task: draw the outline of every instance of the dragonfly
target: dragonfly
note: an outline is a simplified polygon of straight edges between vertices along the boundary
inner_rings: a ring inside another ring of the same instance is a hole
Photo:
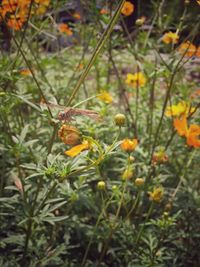
[[[61,105],[50,103],[46,104],[50,107],[61,109],[62,109],[58,114],[58,120],[63,121],[67,121],[69,122],[75,119],[72,117],[79,116],[86,116],[93,119],[97,121],[100,120],[100,116],[99,116],[98,112],[97,112],[93,110],[85,109],[81,109],[73,107],[66,107]]]

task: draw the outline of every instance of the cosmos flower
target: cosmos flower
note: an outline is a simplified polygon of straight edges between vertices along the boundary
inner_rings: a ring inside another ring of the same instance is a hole
[[[74,33],[72,31],[67,24],[63,23],[61,23],[58,25],[58,29],[60,33],[65,33],[69,36],[70,36]]]
[[[131,2],[127,1],[126,0],[121,10],[121,13],[126,16],[130,16],[134,11],[134,6]]]
[[[146,83],[146,78],[142,72],[138,72],[134,74],[129,73],[128,72],[127,77],[126,81],[125,81],[128,86],[135,88],[139,87],[143,87]]]
[[[166,33],[165,33],[162,38],[162,41],[166,44],[171,44],[169,43],[176,44],[178,42],[179,38],[178,34],[174,33],[170,31]]]
[[[122,150],[126,152],[130,152],[134,151],[138,143],[138,140],[136,139],[129,139],[127,138],[123,140],[120,146]]]
[[[174,105],[169,106],[166,108],[165,115],[168,117],[176,116],[180,116],[180,115],[184,114],[188,115],[194,111],[194,108],[189,105],[191,104],[189,104],[184,101],[180,101],[180,102]]]
[[[184,115],[180,118],[178,118],[174,120],[174,127],[180,136],[182,136],[186,137],[187,145],[195,148],[199,148],[200,146],[200,138],[199,140],[200,132],[200,126],[196,124],[192,124],[188,127],[186,116],[187,115]]]
[[[108,104],[112,103],[113,102],[113,98],[112,98],[111,94],[104,90],[100,92],[102,93],[101,94],[97,96],[97,98]]]

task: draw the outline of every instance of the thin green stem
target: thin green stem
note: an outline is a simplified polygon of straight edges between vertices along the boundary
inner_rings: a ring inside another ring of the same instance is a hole
[[[114,15],[110,21],[106,29],[102,35],[102,36],[97,44],[97,45],[93,53],[91,58],[84,71],[80,77],[69,99],[66,106],[70,106],[74,98],[78,92],[81,86],[88,74],[96,59],[98,55],[101,51],[105,43],[110,35],[115,24],[120,14],[121,10],[122,7],[125,1],[126,0],[122,0],[117,9]]]

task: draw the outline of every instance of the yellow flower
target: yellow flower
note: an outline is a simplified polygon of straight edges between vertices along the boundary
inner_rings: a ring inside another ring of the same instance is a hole
[[[143,87],[146,83],[146,79],[143,73],[142,72],[138,72],[134,74],[129,73],[128,72],[127,77],[126,81],[125,81],[128,86],[135,88],[139,87]]]
[[[98,97],[97,95],[97,98],[108,104],[112,103],[113,101],[113,99],[111,95],[106,91],[101,91],[101,93]]]
[[[150,200],[151,200],[155,202],[160,202],[162,200],[164,193],[164,191],[162,187],[156,187],[158,188],[154,188],[152,192],[149,192]]]
[[[66,151],[65,152],[66,155],[72,157],[74,157],[81,153],[82,151],[87,150],[90,148],[89,143],[88,141],[85,141],[81,144],[77,145]]]
[[[130,16],[133,12],[134,10],[134,6],[131,2],[127,1],[126,0],[121,10],[121,13],[126,16]]]
[[[169,106],[166,108],[165,115],[168,117],[177,116],[179,116],[183,114],[189,115],[188,114],[193,112],[195,108],[192,108],[189,104],[184,101],[180,101],[178,104]]]
[[[125,152],[130,152],[134,151],[138,143],[138,140],[136,139],[131,139],[133,140],[129,139],[124,139],[121,144],[120,146],[122,150],[127,151]]]
[[[196,0],[196,1],[200,6],[200,0]]]
[[[178,41],[179,40],[179,36],[177,34],[170,31],[166,33],[165,33],[162,38],[162,41],[167,44],[172,43],[172,44],[176,44]]]
[[[80,143],[80,134],[79,130],[75,127],[71,125],[63,124],[59,130],[58,132],[58,136],[60,137],[64,144],[65,143],[67,145],[78,145],[76,144]]]

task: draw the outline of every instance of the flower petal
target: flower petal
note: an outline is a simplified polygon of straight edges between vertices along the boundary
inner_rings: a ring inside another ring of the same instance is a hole
[[[79,145],[75,146],[70,149],[66,151],[65,152],[66,155],[72,157],[74,157],[81,153],[83,151],[89,149],[89,145],[88,142],[84,142],[86,143],[83,143]]]

